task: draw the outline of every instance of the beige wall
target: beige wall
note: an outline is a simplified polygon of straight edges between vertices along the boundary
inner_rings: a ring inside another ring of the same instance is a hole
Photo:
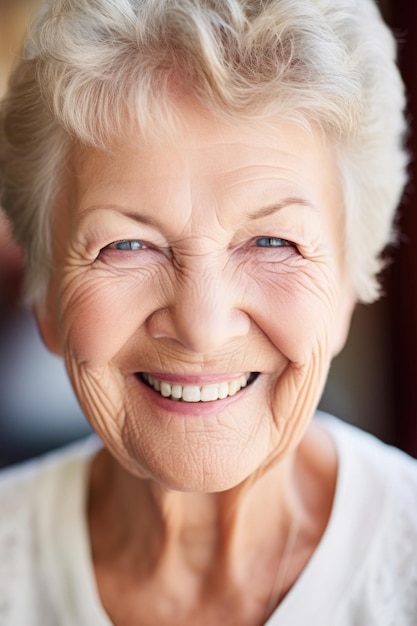
[[[9,71],[14,62],[19,50],[29,17],[30,9],[34,4],[34,0],[13,0],[7,2],[0,0],[0,95],[4,92]]]

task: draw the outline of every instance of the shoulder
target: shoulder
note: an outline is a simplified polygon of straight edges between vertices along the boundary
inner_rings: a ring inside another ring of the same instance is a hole
[[[417,483],[417,460],[398,449],[383,442],[372,435],[340,420],[324,413],[319,413],[317,419],[320,424],[331,436],[335,443],[339,456],[347,461],[349,466],[353,465],[353,460],[360,470],[367,470],[367,474],[362,476],[365,482],[383,483],[387,487],[395,490],[393,495],[406,497],[412,493]],[[414,493],[414,502],[417,502],[417,493]]]
[[[43,532],[42,526],[44,516],[48,515],[48,510],[52,505],[54,485],[62,485],[62,476],[68,473],[75,465],[82,466],[99,446],[97,440],[90,438],[83,442],[75,444],[37,459],[0,472],[0,625],[15,626],[40,624],[44,626],[54,623],[52,617],[48,616],[48,606],[39,607],[41,576],[41,560]]]
[[[74,465],[82,465],[89,459],[100,446],[98,441],[94,436],[89,438],[13,467],[0,470],[0,507],[2,514],[0,518],[0,529],[11,520],[16,521],[16,514],[29,514],[41,497],[46,485]]]
[[[356,518],[358,531],[355,541],[361,542],[361,535],[366,538],[353,582],[347,612],[352,612],[353,623],[365,623],[369,626],[378,625],[415,624],[417,619],[417,460],[397,449],[387,445],[370,435],[332,418],[324,418],[323,425],[333,437],[346,469],[345,488],[341,496],[349,500],[342,507],[351,519]]]

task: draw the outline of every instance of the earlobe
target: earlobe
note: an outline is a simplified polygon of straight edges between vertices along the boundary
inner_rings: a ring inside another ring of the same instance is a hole
[[[35,317],[40,335],[46,347],[54,354],[60,356],[62,353],[60,345],[59,336],[55,317],[52,313],[50,305],[48,301],[41,304],[38,303],[33,306],[33,313]]]

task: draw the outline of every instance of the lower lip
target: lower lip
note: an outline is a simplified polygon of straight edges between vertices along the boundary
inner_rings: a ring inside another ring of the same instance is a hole
[[[239,401],[248,395],[256,380],[251,383],[246,387],[243,388],[234,395],[226,398],[207,402],[188,402],[171,400],[162,396],[152,388],[145,383],[138,377],[135,378],[143,388],[147,396],[155,404],[165,411],[171,413],[176,413],[180,415],[193,416],[207,416],[217,414],[221,411],[225,410],[229,405]]]

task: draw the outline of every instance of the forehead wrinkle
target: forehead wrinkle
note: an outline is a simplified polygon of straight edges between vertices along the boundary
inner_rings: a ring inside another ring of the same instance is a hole
[[[270,175],[263,170],[261,175],[254,175],[252,170],[251,175],[246,177],[232,177],[225,175],[223,178],[223,194],[234,196],[236,193],[238,198],[243,195],[239,202],[243,201],[245,205],[251,202],[251,197],[256,209],[260,205],[280,204],[290,198],[297,198],[296,204],[302,204],[307,205],[312,191],[310,181],[300,179],[300,176],[293,170],[287,169],[287,176],[282,170],[278,172],[275,167],[275,172]]]
[[[291,167],[286,165],[270,164],[258,164],[260,163],[236,167],[232,169],[222,170],[214,175],[222,181],[226,188],[230,188],[243,183],[251,183],[262,182],[262,180],[272,180],[274,181],[281,180],[286,183],[297,183],[297,177],[294,181],[292,178],[300,175],[296,167]]]

